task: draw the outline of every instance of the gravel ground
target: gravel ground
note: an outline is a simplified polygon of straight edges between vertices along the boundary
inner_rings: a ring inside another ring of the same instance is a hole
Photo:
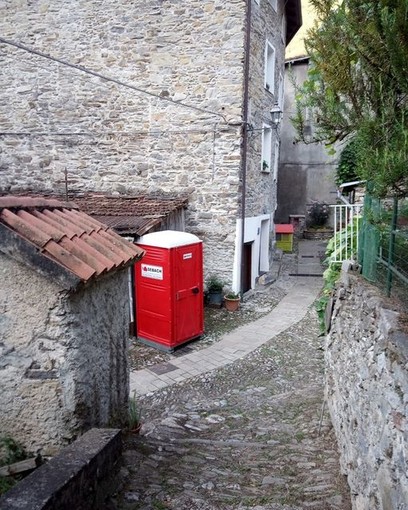
[[[315,312],[311,310],[302,321],[265,344],[248,356],[222,368],[141,398],[139,402],[143,409],[144,423],[141,436],[129,436],[125,444],[124,463],[121,474],[121,489],[113,500],[111,508],[127,510],[216,510],[290,510],[304,509],[323,510],[351,510],[347,485],[339,470],[337,446],[328,415],[322,412],[323,394],[323,356]]]
[[[303,320],[266,343],[249,355],[226,366],[139,398],[144,422],[140,436],[128,436],[124,444],[123,465],[117,481],[118,491],[110,501],[107,510],[299,510],[351,510],[348,487],[340,471],[336,442],[328,414],[323,405],[323,354],[316,314],[312,308]],[[288,276],[296,262],[296,256],[284,256],[281,275],[275,284],[257,290],[246,299],[239,316],[241,324],[268,312],[293,283],[293,277]],[[218,310],[218,323],[227,329],[238,325],[238,317],[235,312],[231,322],[225,310]],[[214,320],[214,332],[208,331],[203,339],[188,347],[201,348],[219,339]],[[172,358],[167,357],[154,361],[156,353],[149,353],[143,363],[161,362]]]

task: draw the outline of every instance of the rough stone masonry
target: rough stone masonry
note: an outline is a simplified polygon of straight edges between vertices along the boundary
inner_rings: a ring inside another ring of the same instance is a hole
[[[68,292],[58,284],[0,253],[0,425],[0,436],[7,435],[18,441],[30,452],[52,454],[78,434],[93,426],[99,426],[122,421],[127,417],[127,405],[129,392],[127,354],[128,311],[127,270],[110,275],[72,293]]]
[[[7,45],[1,44],[0,107],[0,123],[2,134],[0,150],[0,190],[65,190],[65,170],[69,191],[101,191],[119,193],[155,192],[159,191],[184,193],[189,195],[189,207],[186,213],[186,228],[204,240],[206,272],[215,271],[230,280],[232,275],[241,196],[241,149],[246,1],[242,0],[132,0],[40,1],[4,0],[0,2],[0,31],[3,37],[75,65],[79,65],[157,95],[153,97],[81,72],[56,62]],[[285,2],[260,1],[253,2],[249,121],[253,130],[248,141],[248,162],[246,212],[248,218],[270,215],[269,232],[276,203],[276,175],[262,171],[262,131],[264,122],[270,122],[269,110],[277,100],[282,77],[285,42]],[[275,80],[274,91],[264,87],[266,38],[272,42],[276,51]],[[279,134],[276,130],[272,147],[273,159],[277,153]],[[195,106],[206,111],[184,107],[181,103]]]
[[[389,302],[381,298],[377,290],[360,277],[344,272],[336,290],[331,330],[327,338],[326,353],[327,400],[340,448],[342,469],[348,478],[355,510],[402,510],[408,508],[408,429],[407,425],[408,383],[408,334],[402,330],[401,316]]]

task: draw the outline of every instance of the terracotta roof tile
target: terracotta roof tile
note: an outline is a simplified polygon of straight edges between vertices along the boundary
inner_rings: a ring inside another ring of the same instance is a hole
[[[46,257],[67,269],[81,280],[85,282],[92,278],[117,268],[131,264],[143,256],[143,251],[133,244],[125,240],[104,224],[79,211],[77,206],[69,202],[62,202],[40,198],[13,196],[0,197],[0,224],[9,229],[35,247]]]
[[[40,203],[47,199],[60,199],[64,205],[71,209],[78,208],[96,220],[107,225],[123,235],[143,235],[162,223],[170,214],[187,207],[189,201],[185,195],[148,195],[144,194],[134,195],[123,195],[115,196],[97,192],[89,192],[69,195],[70,202],[64,202],[64,197],[53,194],[27,192],[32,200],[36,200]],[[12,197],[14,201],[17,197]],[[29,197],[24,197],[26,201]]]

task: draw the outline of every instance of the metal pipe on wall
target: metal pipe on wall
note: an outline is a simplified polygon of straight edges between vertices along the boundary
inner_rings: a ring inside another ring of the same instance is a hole
[[[246,25],[245,55],[244,72],[244,84],[243,107],[242,144],[241,155],[241,174],[242,186],[241,209],[241,257],[240,284],[241,300],[243,299],[244,285],[244,276],[245,264],[244,255],[245,233],[245,217],[246,195],[246,183],[247,161],[248,139],[248,126],[249,82],[250,57],[251,39],[251,16],[252,12],[251,8],[252,0],[247,0]]]

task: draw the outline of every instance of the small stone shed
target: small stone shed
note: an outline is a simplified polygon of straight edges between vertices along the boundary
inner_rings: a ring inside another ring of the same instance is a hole
[[[78,210],[77,205],[51,200],[7,196],[0,199],[0,436],[7,435],[19,441],[31,452],[51,453],[90,427],[118,423],[126,417],[129,391],[127,353],[129,314],[128,267],[143,256],[143,251],[122,238],[106,226]]]

